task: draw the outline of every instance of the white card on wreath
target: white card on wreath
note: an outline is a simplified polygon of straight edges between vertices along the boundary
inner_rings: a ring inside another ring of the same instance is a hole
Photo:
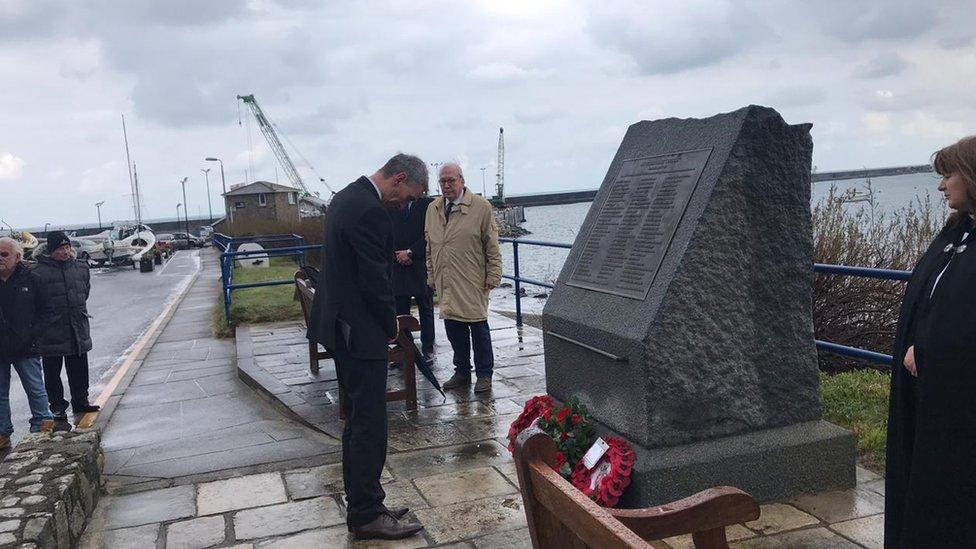
[[[609,446],[600,436],[583,457],[583,463],[587,470],[593,469],[609,448]]]

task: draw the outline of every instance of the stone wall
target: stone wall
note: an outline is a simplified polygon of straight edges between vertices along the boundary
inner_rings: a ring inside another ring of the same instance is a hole
[[[27,435],[0,464],[0,546],[6,547],[70,549],[74,547],[95,507],[99,495],[103,460],[98,432],[93,430],[70,433],[38,434]]]

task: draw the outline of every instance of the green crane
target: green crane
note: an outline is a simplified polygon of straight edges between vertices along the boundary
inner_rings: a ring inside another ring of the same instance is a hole
[[[309,190],[280,140],[274,124],[266,115],[259,105],[253,94],[248,95],[238,95],[237,99],[242,101],[249,107],[278,162],[282,167],[293,186],[301,190],[303,196],[315,196]],[[335,192],[320,175],[319,181],[324,185],[335,195]],[[305,159],[306,164],[318,175],[309,162]]]

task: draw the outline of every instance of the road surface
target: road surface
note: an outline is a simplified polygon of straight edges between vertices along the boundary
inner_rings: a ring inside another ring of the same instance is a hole
[[[175,296],[182,283],[194,274],[200,267],[199,253],[211,253],[208,250],[179,251],[166,263],[150,273],[143,273],[131,268],[92,268],[91,294],[88,302],[93,350],[89,353],[90,375],[90,400],[95,399],[115,368],[125,360],[127,352],[163,310],[167,302]],[[26,397],[18,378],[12,369],[10,400],[13,424],[15,431],[11,441],[15,443],[29,431],[30,413]],[[66,375],[62,370],[62,380],[67,400],[69,392]]]

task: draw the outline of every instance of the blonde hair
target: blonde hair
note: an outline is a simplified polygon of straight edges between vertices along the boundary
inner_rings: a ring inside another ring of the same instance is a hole
[[[932,161],[933,167],[938,174],[947,177],[959,173],[965,184],[969,210],[965,212],[957,211],[951,215],[948,222],[948,226],[957,226],[970,213],[976,212],[976,136],[969,136],[961,139],[955,143],[941,149],[933,154]]]

